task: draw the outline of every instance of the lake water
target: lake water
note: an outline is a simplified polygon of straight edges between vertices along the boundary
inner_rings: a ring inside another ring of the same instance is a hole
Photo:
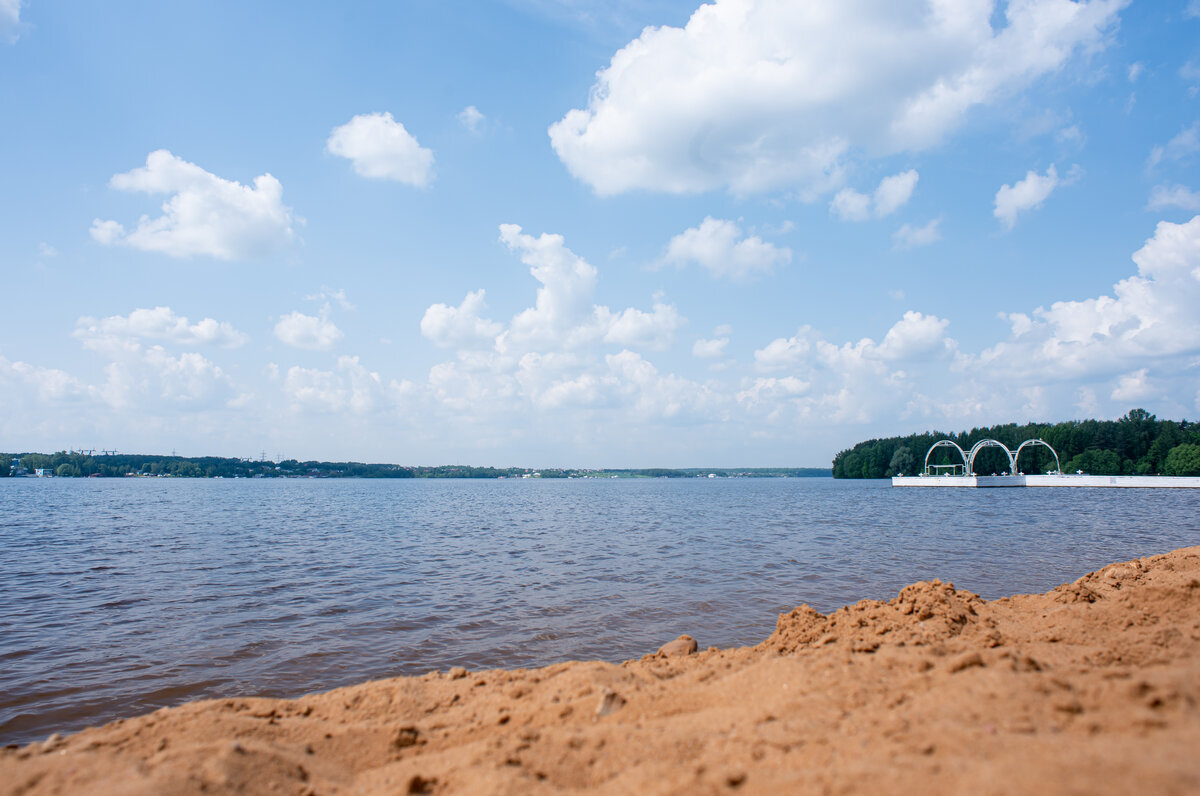
[[[1200,543],[1200,490],[893,490],[888,483],[815,479],[564,480],[334,480],[2,479],[0,483],[0,743],[21,743],[198,698],[240,695],[293,696],[371,679],[448,668],[535,667],[567,659],[623,660],[644,654],[682,633],[694,635],[703,647],[755,644],[771,633],[777,614],[805,602],[825,612],[866,597],[886,599],[914,580],[939,577],[989,597],[1046,590],[1108,563]]]

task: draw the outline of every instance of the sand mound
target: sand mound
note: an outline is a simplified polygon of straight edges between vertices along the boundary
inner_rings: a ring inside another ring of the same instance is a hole
[[[825,616],[804,605],[780,617],[775,633],[755,648],[698,651],[694,638],[681,637],[639,660],[619,664],[576,662],[532,670],[439,673],[374,682],[292,700],[240,699],[194,703],[0,753],[0,793],[546,793],[566,791],[681,793],[753,792],[1044,793],[1200,793],[1200,547],[1103,568],[1048,593],[989,601],[940,581],[914,583],[889,602],[863,601]]]
[[[944,641],[964,633],[985,628],[994,636],[994,622],[979,617],[978,609],[985,603],[977,594],[956,589],[953,585],[934,580],[911,585],[903,589],[896,599],[885,603],[873,600],[864,600],[825,616],[805,604],[778,618],[776,632],[761,645],[781,653],[791,653],[803,648],[839,643],[846,644],[855,652],[873,652],[883,644],[920,646]]]

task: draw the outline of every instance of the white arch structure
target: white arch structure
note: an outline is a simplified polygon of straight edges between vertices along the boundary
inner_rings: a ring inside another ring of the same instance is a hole
[[[1013,468],[1011,472],[1016,473],[1016,465],[1021,450],[1027,446],[1034,445],[1041,445],[1049,449],[1054,457],[1056,462],[1055,471],[1056,474],[1061,472],[1061,465],[1056,452],[1048,443],[1041,439],[1030,439],[1022,443],[1012,455],[1012,464]]]
[[[925,459],[923,472],[928,473],[929,469],[929,460],[930,456],[935,449],[942,446],[947,446],[952,447],[959,452],[963,462],[964,472],[969,471],[967,455],[961,447],[951,440],[945,439],[934,443],[927,452]]]
[[[1009,470],[1010,473],[1015,472],[1013,465],[1014,457],[1012,452],[1002,443],[993,439],[985,439],[976,443],[969,452],[967,463],[967,475],[975,475],[973,465],[976,457],[981,450],[988,447],[998,447],[1003,450],[1010,465]]]
[[[1049,449],[1054,457],[1056,464],[1055,473],[1061,472],[1061,465],[1056,450],[1042,439],[1031,439],[1021,443],[1015,451],[1011,451],[1002,443],[993,439],[984,439],[974,444],[968,452],[964,452],[962,448],[950,439],[943,439],[934,443],[927,452],[924,465],[924,474],[929,474],[929,460],[931,455],[936,448],[944,446],[952,447],[960,453],[964,466],[964,472],[966,476],[974,476],[974,462],[976,457],[981,450],[988,447],[997,447],[1003,450],[1009,463],[1009,473],[1015,475],[1017,471],[1016,465],[1020,453],[1026,446],[1041,445]]]

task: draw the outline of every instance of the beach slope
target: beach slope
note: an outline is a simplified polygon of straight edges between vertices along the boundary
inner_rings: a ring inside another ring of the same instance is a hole
[[[988,601],[941,581],[914,583],[889,602],[863,601],[825,616],[805,606],[779,617],[776,632],[756,647],[701,651],[685,636],[652,655],[627,663],[571,662],[534,670],[450,672],[372,682],[293,700],[234,699],[197,702],[0,753],[0,792],[13,794],[74,793],[158,794],[260,792],[303,794],[635,792],[670,793],[886,792],[891,793],[1200,793],[1200,546],[1105,567],[1050,592]]]

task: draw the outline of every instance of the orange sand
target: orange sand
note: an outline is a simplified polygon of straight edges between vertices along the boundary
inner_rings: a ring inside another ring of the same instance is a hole
[[[626,663],[574,662],[533,670],[438,673],[373,682],[294,700],[238,699],[197,702],[0,753],[0,793],[107,793],[140,794],[266,792],[295,794],[636,792],[711,793],[1200,793],[1200,546],[1108,567],[1050,592],[989,601],[937,581],[909,585],[891,602],[864,601],[826,616],[804,606],[780,617],[776,632],[757,647],[695,652],[687,637],[654,655]]]

